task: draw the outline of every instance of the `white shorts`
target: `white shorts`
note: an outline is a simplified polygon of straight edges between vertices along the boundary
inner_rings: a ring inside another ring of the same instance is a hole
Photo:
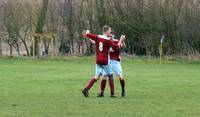
[[[108,68],[112,70],[111,71],[113,70],[115,74],[119,77],[122,76],[122,71],[121,62],[116,60],[111,59],[110,62],[109,66],[111,66]],[[108,75],[103,71],[103,75],[106,76]],[[109,70],[109,71],[110,71],[111,70]]]
[[[112,74],[112,68],[110,64],[106,65],[102,65],[96,64],[96,73],[95,74],[96,76],[107,75],[107,76]]]
[[[112,69],[117,76],[121,76],[122,75],[122,71],[121,62],[116,60],[110,60]]]

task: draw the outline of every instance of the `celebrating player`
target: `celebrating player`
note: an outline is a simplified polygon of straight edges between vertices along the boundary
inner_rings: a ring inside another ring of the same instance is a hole
[[[95,40],[96,52],[96,72],[95,76],[91,79],[84,89],[82,89],[82,92],[85,97],[88,97],[89,95],[89,91],[90,89],[93,85],[100,77],[103,73],[103,70],[105,73],[108,77],[110,82],[111,92],[111,97],[115,97],[114,91],[114,87],[113,78],[112,70],[111,66],[107,65],[109,64],[109,48],[111,47],[115,49],[120,47],[123,41],[123,39],[122,39],[116,44],[111,41],[110,38],[107,37],[111,32],[112,31],[110,26],[107,25],[103,27],[103,35],[92,34],[88,31],[86,31],[83,35],[84,37],[92,39],[94,42]]]
[[[118,48],[112,48],[111,46],[110,51],[110,60],[111,64],[110,64],[113,70],[119,79],[120,81],[122,91],[121,94],[122,97],[125,97],[125,82],[124,78],[122,74],[122,69],[121,64],[120,49]],[[101,93],[97,96],[100,97],[104,97],[104,89],[105,91],[107,77],[106,76],[102,79],[101,84]],[[113,38],[111,38],[114,43],[118,43],[120,41],[116,39],[114,39],[114,33],[115,35],[114,31],[113,34],[112,32],[110,36]],[[119,38],[121,39],[125,39],[125,35],[123,35]],[[125,43],[124,43],[120,46],[125,46]]]

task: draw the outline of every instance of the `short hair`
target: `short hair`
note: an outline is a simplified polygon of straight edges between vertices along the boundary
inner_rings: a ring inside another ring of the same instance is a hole
[[[109,28],[112,28],[108,25],[104,25],[106,26],[103,26],[103,32],[105,32],[109,30]]]

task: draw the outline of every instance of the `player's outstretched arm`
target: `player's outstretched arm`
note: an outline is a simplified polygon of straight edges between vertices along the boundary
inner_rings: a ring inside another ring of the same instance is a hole
[[[82,37],[88,38],[87,34],[91,33],[90,32],[89,30],[83,30],[82,35],[84,36]]]
[[[90,31],[88,30],[84,30],[83,33],[83,37],[88,38],[89,38],[94,41],[97,40],[98,35],[90,33]]]

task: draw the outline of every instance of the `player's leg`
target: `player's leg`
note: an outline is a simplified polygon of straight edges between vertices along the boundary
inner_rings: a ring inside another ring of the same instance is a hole
[[[122,93],[121,91],[121,96],[124,97],[125,97],[125,80],[122,74],[122,70],[121,63],[119,61],[113,60],[112,61],[112,66],[113,70],[118,77],[120,81],[121,87]]]
[[[116,97],[114,91],[114,82],[113,75],[112,68],[111,64],[104,66],[104,69],[107,75],[109,80],[110,92],[110,97]]]
[[[101,92],[96,96],[99,97],[104,97],[104,93],[106,85],[107,77],[105,74],[105,73],[104,71],[103,77],[101,81]]]
[[[82,91],[83,95],[86,97],[90,96],[89,95],[89,91],[96,81],[99,79],[103,72],[103,67],[102,66],[97,64],[96,67],[96,72],[94,77],[88,82],[86,86]]]

